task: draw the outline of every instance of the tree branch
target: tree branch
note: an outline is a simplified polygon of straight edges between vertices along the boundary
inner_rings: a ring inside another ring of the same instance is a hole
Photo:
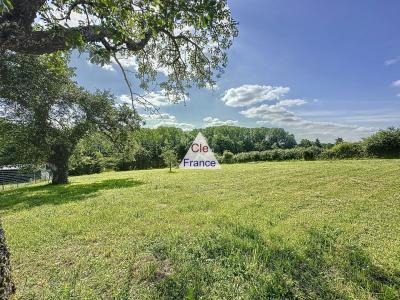
[[[0,27],[0,52],[6,50],[10,50],[21,53],[34,54],[38,55],[43,54],[52,53],[59,50],[67,50],[77,46],[68,44],[68,39],[79,34],[85,43],[93,43],[100,42],[104,39],[112,35],[113,33],[103,27],[95,25],[81,26],[68,28],[60,27],[43,31],[22,31],[16,26],[7,26]],[[138,51],[144,48],[150,39],[152,34],[148,31],[141,40],[135,41],[128,39],[125,42],[127,49],[131,51]]]

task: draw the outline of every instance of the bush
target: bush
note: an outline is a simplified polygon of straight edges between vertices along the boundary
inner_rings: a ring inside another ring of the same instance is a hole
[[[223,153],[222,160],[223,163],[233,163],[234,154],[231,152],[227,150],[226,149]]]
[[[314,160],[321,154],[322,150],[321,148],[314,146],[306,148],[305,148],[303,152],[303,159],[306,160],[311,161],[309,160]]]
[[[253,162],[260,161],[277,161],[290,160],[303,159],[303,148],[293,148],[291,149],[277,149],[261,151],[255,151],[238,153],[233,157],[233,161],[237,163]]]
[[[303,158],[303,153],[304,149],[300,148],[292,148],[294,149],[289,149],[285,150],[285,160],[298,160]]]
[[[335,145],[332,149],[333,154],[335,158],[343,159],[350,158],[361,158],[365,156],[363,146],[359,143],[353,143],[343,142]]]
[[[386,130],[382,130],[378,132],[364,140],[365,148],[367,155],[376,157],[393,158],[400,157],[400,129],[391,128]]]
[[[135,161],[134,159],[130,160],[124,159],[118,159],[115,165],[115,170],[118,171],[126,171],[135,169]]]
[[[260,161],[261,159],[261,155],[259,151],[252,151],[250,152],[244,152],[234,155],[233,161],[239,163],[249,162],[256,161]]]
[[[280,149],[274,149],[272,150],[271,151],[271,156],[272,160],[277,161],[283,160],[284,154],[284,150]]]
[[[324,150],[320,152],[320,153],[317,157],[317,159],[324,160],[334,159],[335,157],[335,155],[333,151],[331,150],[333,149],[324,149]]]
[[[97,155],[89,156],[73,156],[70,161],[70,165],[69,172],[70,175],[79,175],[99,173],[103,171],[104,169],[104,160],[103,156],[99,153],[95,154]]]

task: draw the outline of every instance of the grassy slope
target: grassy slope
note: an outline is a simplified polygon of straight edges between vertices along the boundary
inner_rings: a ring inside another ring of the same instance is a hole
[[[0,194],[0,209],[8,239],[17,287],[17,298],[72,298],[136,299],[223,298],[246,298],[257,299],[273,298],[336,299],[340,298],[375,299],[397,299],[400,285],[400,160],[366,160],[365,161],[291,162],[227,165],[217,171],[190,171],[178,170],[171,174],[164,170],[156,170],[110,173],[72,178],[72,184],[67,186],[34,186]]]

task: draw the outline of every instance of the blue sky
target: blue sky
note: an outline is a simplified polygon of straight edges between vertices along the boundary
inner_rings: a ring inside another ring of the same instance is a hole
[[[381,128],[400,125],[400,40],[399,36],[400,20],[399,16],[400,2],[395,0],[375,1],[370,0],[334,1],[308,0],[230,0],[229,4],[234,17],[239,23],[239,35],[229,52],[229,64],[225,74],[217,83],[218,88],[213,91],[206,89],[192,89],[188,102],[166,105],[157,93],[150,95],[151,100],[161,104],[162,117],[148,116],[147,126],[169,125],[187,129],[223,124],[251,127],[263,126],[270,127],[282,127],[295,134],[297,139],[306,138],[332,141],[339,136],[349,140],[358,140]],[[118,68],[111,66],[107,69],[88,64],[85,55],[74,55],[71,63],[76,69],[78,83],[91,90],[108,89],[121,99],[129,93]]]

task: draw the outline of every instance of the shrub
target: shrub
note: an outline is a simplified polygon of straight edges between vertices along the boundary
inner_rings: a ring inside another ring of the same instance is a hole
[[[234,154],[231,152],[227,150],[226,149],[223,153],[222,160],[225,163],[233,163]]]
[[[365,156],[364,154],[364,150],[361,144],[359,143],[353,143],[343,142],[335,145],[332,149],[333,154],[335,158],[343,159],[348,158],[360,158]]]
[[[71,157],[70,164],[69,174],[72,175],[79,175],[99,173],[103,171],[104,169],[104,159],[100,152],[95,154],[96,155],[90,156],[75,156]]]
[[[333,149],[324,149],[324,150],[320,152],[320,153],[317,157],[317,159],[325,160],[334,159],[335,157],[335,155],[333,151],[331,150]]]
[[[241,163],[248,162],[252,161],[249,153],[247,152],[242,152],[244,153],[239,153],[235,155],[234,156],[234,161],[237,163]]]
[[[322,151],[322,149],[318,147],[314,146],[310,147],[309,147],[305,149],[304,148],[303,155],[304,160],[314,160],[319,156]]]
[[[272,159],[271,153],[270,152],[272,151],[268,150],[264,150],[266,151],[261,151],[260,154],[260,160],[263,161],[271,161]]]
[[[284,160],[284,150],[280,149],[274,149],[272,150],[271,151],[271,156],[272,160],[278,161],[283,160]]]
[[[259,161],[261,160],[261,156],[259,151],[252,151],[250,152],[244,152],[234,155],[233,161],[239,163],[250,162],[255,161]]]
[[[222,157],[223,156],[217,153],[214,153],[215,157],[219,163],[223,163]]]
[[[389,129],[380,131],[371,136],[364,140],[365,149],[368,156],[381,157],[391,158],[400,157],[400,129],[389,128]]]
[[[303,148],[293,148],[291,149],[275,149],[271,150],[259,151],[244,152],[234,155],[233,161],[239,163],[251,162],[258,161],[277,161],[290,160],[303,159]]]
[[[292,148],[294,149],[289,149],[285,150],[285,160],[298,160],[303,158],[303,153],[304,149],[300,148]]]
[[[134,158],[130,159],[131,160],[121,158],[116,161],[115,168],[116,171],[126,171],[135,169],[135,162]]]

